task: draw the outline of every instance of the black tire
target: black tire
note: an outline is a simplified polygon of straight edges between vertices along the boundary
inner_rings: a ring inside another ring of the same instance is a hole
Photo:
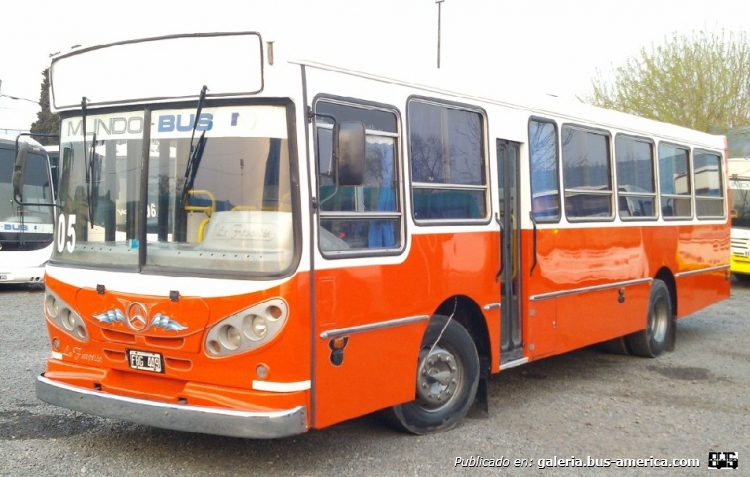
[[[465,417],[475,399],[479,380],[479,359],[475,345],[470,335],[461,324],[444,316],[437,315],[432,317],[422,340],[417,369],[416,400],[386,409],[384,413],[389,422],[401,430],[420,435],[432,432],[443,431],[453,428]],[[439,336],[441,341],[435,344]]]
[[[734,273],[735,278],[740,282],[746,283],[750,283],[750,275],[746,274],[744,274]]]
[[[626,341],[631,353],[637,356],[653,358],[663,353],[667,347],[673,324],[673,310],[669,290],[663,281],[656,279],[652,282],[647,315],[646,329],[627,336]]]

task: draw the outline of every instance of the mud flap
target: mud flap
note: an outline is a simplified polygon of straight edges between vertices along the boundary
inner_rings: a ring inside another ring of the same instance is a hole
[[[665,350],[670,352],[674,351],[676,343],[676,335],[677,323],[676,316],[672,315],[670,326]]]
[[[481,418],[484,419],[489,417],[488,396],[489,363],[489,359],[484,357],[480,357],[480,373],[477,390],[474,402],[467,415],[468,418],[477,419]]]

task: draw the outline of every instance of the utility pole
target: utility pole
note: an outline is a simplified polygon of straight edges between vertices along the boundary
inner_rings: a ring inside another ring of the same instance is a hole
[[[435,2],[438,6],[438,19],[437,42],[437,68],[440,69],[441,43],[441,5],[445,0],[435,0]]]

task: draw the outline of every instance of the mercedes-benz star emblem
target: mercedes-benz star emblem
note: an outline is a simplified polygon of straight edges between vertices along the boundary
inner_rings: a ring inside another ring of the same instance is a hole
[[[145,329],[148,323],[148,311],[144,305],[140,303],[132,303],[127,306],[125,314],[128,326],[137,331],[141,331]]]

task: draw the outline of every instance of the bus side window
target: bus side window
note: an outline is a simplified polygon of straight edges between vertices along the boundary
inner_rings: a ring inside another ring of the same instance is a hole
[[[402,219],[401,205],[398,199],[398,173],[397,164],[398,136],[397,117],[394,111],[380,108],[368,108],[352,104],[340,104],[334,101],[322,100],[316,103],[316,112],[321,113],[316,118],[316,146],[317,184],[319,204],[319,245],[322,252],[348,252],[393,249],[401,246],[402,240],[400,232]],[[336,185],[335,165],[332,158],[333,144],[333,116],[337,122],[355,120],[366,124],[366,152],[364,181],[360,186]]]

